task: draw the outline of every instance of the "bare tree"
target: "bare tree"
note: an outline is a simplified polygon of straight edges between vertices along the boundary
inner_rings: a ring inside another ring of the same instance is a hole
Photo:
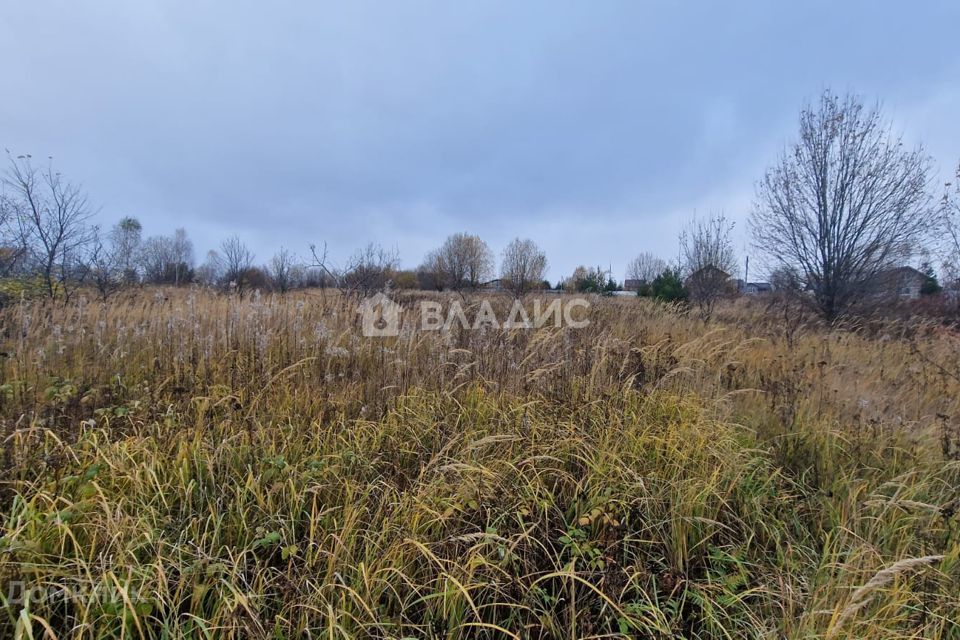
[[[214,287],[220,284],[224,279],[224,269],[223,260],[220,255],[216,250],[210,250],[207,254],[205,261],[197,270],[196,278],[203,285]]]
[[[311,274],[311,279],[318,279],[324,288],[328,283],[339,288],[345,294],[368,295],[375,291],[383,290],[389,287],[398,269],[399,257],[396,250],[388,250],[375,243],[369,243],[363,248],[354,253],[343,267],[338,267],[330,260],[326,243],[321,246],[311,245],[312,263],[305,266]]]
[[[252,267],[255,256],[248,246],[240,240],[238,236],[235,235],[222,241],[220,254],[223,266],[223,278],[230,287],[242,297],[247,284],[247,278]]]
[[[101,300],[105,301],[123,285],[125,272],[122,266],[124,256],[121,255],[121,250],[114,244],[107,245],[103,241],[98,227],[94,226],[92,232],[87,254],[84,263],[85,272],[87,277],[93,284],[100,296]]]
[[[138,278],[137,271],[137,261],[141,243],[142,225],[135,217],[124,217],[111,230],[109,236],[110,244],[124,283],[131,284],[136,282]]]
[[[370,243],[352,255],[340,273],[339,284],[342,289],[349,293],[355,293],[366,296],[374,292],[386,289],[390,284],[399,265],[399,258],[395,250],[388,250],[374,243]]]
[[[274,289],[282,294],[287,292],[293,287],[296,274],[297,266],[296,260],[294,254],[282,247],[273,257],[267,267],[267,271]]]
[[[0,276],[7,276],[16,271],[18,267],[22,266],[26,255],[26,247],[18,217],[17,199],[7,193],[7,180],[0,180]]]
[[[711,315],[718,301],[736,290],[730,276],[735,272],[737,265],[732,239],[733,224],[721,214],[712,216],[705,220],[694,218],[680,236],[680,243],[682,266],[686,279],[685,284],[690,300],[698,306],[702,317],[707,318]]]
[[[312,262],[306,266],[307,272],[312,275],[318,275],[319,286],[322,298],[326,301],[326,289],[329,287],[338,287],[340,278],[336,268],[329,259],[327,242],[324,242],[321,248],[311,243],[310,248]]]
[[[59,290],[68,298],[70,291],[70,283],[76,280],[76,274],[82,252],[91,239],[91,230],[87,223],[92,215],[87,198],[79,186],[65,181],[59,172],[54,171],[51,163],[41,170],[33,165],[30,155],[10,159],[9,167],[3,178],[3,210],[16,225],[18,237],[28,262],[41,276],[48,296],[54,297]]]
[[[330,260],[328,252],[328,247],[325,241],[321,247],[311,243],[310,248],[312,263],[307,267],[322,274],[322,281],[330,283],[331,286],[338,286],[339,280],[337,270]]]
[[[423,261],[417,270],[418,285],[423,289],[442,291],[445,285],[444,272],[445,268],[443,259],[440,250],[433,250],[426,255]]]
[[[477,235],[457,234],[455,244],[461,246],[465,264],[465,282],[468,287],[475,289],[491,278],[495,267],[495,256],[487,244]]]
[[[643,252],[631,261],[627,267],[626,278],[635,280],[642,284],[650,284],[659,275],[668,269],[668,265],[666,261],[648,252]]]
[[[546,255],[532,240],[515,238],[504,251],[501,266],[501,284],[510,291],[518,298],[533,289],[540,287],[544,279],[548,264]]]
[[[179,227],[175,232],[171,242],[171,247],[174,269],[173,279],[175,285],[179,285],[189,281],[194,263],[194,254],[193,245],[187,236],[185,229]]]
[[[946,288],[956,297],[960,286],[960,165],[958,165],[955,181],[946,183],[946,188],[941,205],[944,232],[942,236],[943,262]]]
[[[752,233],[755,244],[775,266],[786,267],[800,274],[820,313],[830,321],[846,313],[869,294],[870,286],[884,271],[904,260],[916,249],[925,232],[934,226],[936,214],[927,188],[930,160],[921,146],[908,151],[883,120],[878,107],[867,109],[856,96],[837,97],[828,91],[823,94],[816,108],[808,107],[801,112],[799,141],[789,147],[759,183],[752,218]]]
[[[187,283],[193,279],[193,248],[183,229],[177,229],[173,236],[153,236],[148,238],[140,244],[138,260],[143,277],[144,282],[155,284],[169,284],[178,285]]]
[[[479,236],[462,233],[457,233],[448,237],[440,248],[428,255],[424,262],[424,267],[434,271],[436,280],[443,286],[453,290],[474,289],[490,278],[494,267],[494,256],[488,246]]]
[[[810,307],[805,302],[804,286],[801,276],[794,270],[784,267],[780,267],[770,274],[770,282],[773,290],[770,295],[766,296],[766,316],[778,319],[782,331],[788,346],[792,348],[800,331],[807,323]]]
[[[154,284],[164,284],[172,281],[173,274],[174,254],[171,238],[164,236],[152,236],[141,242],[138,254],[139,266],[144,282]]]

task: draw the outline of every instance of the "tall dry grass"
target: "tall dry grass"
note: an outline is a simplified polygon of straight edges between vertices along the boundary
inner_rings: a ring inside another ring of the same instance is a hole
[[[594,299],[585,329],[421,331],[410,295],[400,337],[363,339],[355,301],[330,292],[238,299],[197,291],[145,290],[102,304],[80,299],[67,306],[36,301],[0,311],[3,332],[0,586],[5,636],[39,638],[402,637],[960,637],[959,465],[952,453],[960,387],[957,337],[932,327],[893,325],[869,332],[811,329],[784,340],[776,322],[756,308],[730,308],[708,325],[676,308],[636,299]],[[492,299],[502,318],[510,301]],[[468,316],[481,301],[467,298]]]

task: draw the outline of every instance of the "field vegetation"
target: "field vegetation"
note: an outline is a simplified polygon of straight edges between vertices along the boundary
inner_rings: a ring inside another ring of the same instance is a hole
[[[427,295],[446,303],[456,294],[407,293],[400,336],[363,338],[355,299],[320,289],[280,295],[223,295],[199,288],[125,290],[103,304],[91,294],[8,305],[2,309],[0,576],[3,638],[454,638],[721,637],[960,638],[960,343],[956,334],[931,323],[890,321],[846,327],[806,324],[786,334],[777,316],[743,300],[719,308],[708,321],[679,307],[641,298],[591,298],[588,328],[422,331],[412,302]],[[476,307],[480,295],[455,296]],[[511,300],[490,295],[498,310]]]

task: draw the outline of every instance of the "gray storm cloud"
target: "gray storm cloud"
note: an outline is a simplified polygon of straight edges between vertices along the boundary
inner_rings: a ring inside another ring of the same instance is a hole
[[[106,225],[125,215],[139,216],[148,235],[186,227],[201,251],[236,231],[265,260],[281,244],[303,253],[310,242],[326,241],[340,257],[370,240],[395,247],[410,267],[450,232],[477,232],[499,250],[516,234],[535,238],[548,252],[554,280],[580,263],[612,265],[616,275],[639,250],[674,255],[677,229],[696,210],[722,210],[743,221],[759,174],[792,135],[801,104],[827,86],[881,99],[910,139],[924,140],[945,169],[959,159],[960,52],[954,44],[960,9],[954,1],[908,5],[892,2],[731,3],[604,2],[402,2],[296,3],[124,2],[3,2],[0,25],[4,79],[0,86],[0,144],[14,152],[53,157],[63,173],[84,184]]]

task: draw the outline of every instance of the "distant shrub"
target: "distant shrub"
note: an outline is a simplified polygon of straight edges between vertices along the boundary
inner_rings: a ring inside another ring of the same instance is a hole
[[[47,290],[46,285],[42,278],[38,276],[30,276],[28,277],[0,279],[0,305],[4,305],[24,299],[31,299],[43,297],[47,295]],[[55,295],[60,295],[62,287],[58,283],[55,286]]]
[[[683,282],[678,271],[673,269],[667,269],[655,278],[651,284],[643,283],[637,291],[638,296],[655,298],[667,302],[679,302],[687,300],[687,292],[684,287]]]

